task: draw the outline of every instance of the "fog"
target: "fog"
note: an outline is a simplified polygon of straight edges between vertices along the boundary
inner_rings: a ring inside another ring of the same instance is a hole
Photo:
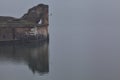
[[[0,2],[0,15],[7,16],[21,17],[24,13],[26,13],[28,9],[40,3],[44,3],[49,5],[49,15],[50,13],[49,20],[50,22],[49,27],[50,41],[49,50],[50,56],[49,61],[50,67],[50,72],[48,76],[42,77],[48,80],[101,80],[120,80],[119,74],[120,72],[120,62],[119,64],[120,58],[119,59],[120,53],[120,22],[120,0],[28,0],[8,0],[0,1]]]

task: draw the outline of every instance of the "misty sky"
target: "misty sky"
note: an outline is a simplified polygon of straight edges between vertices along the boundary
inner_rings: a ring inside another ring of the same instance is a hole
[[[112,16],[117,17],[115,16],[119,17],[120,12],[119,8],[120,2],[119,0],[26,0],[28,1],[22,0],[0,0],[0,15],[8,15],[19,16],[21,15],[29,8],[40,3],[42,3],[49,4],[51,8],[52,9],[53,9],[57,12],[63,14],[61,13],[65,14],[66,12],[66,14],[73,13],[73,12],[77,14],[78,13],[79,13],[79,15],[76,15],[79,17],[80,14],[81,18],[82,16],[87,17],[88,15],[88,17],[92,16],[90,17],[95,17],[99,15],[98,19],[99,18],[101,18],[106,16],[107,17]],[[70,15],[74,16],[72,14]]]
[[[0,0],[0,15],[4,15],[7,16],[8,15],[18,17],[22,16],[23,14],[27,12],[28,9],[40,3],[50,4],[48,3],[51,1],[43,0]]]

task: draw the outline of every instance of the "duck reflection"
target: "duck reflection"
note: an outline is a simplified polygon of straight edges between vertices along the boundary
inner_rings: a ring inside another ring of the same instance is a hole
[[[22,45],[24,44],[19,45],[13,44],[15,45],[1,45],[0,48],[0,61],[11,61],[17,63],[23,63],[27,64],[30,69],[33,73],[36,73],[37,72],[41,74],[48,73],[49,71],[49,67],[48,52],[49,54],[48,47],[48,42],[44,42],[42,43],[41,43],[37,44],[39,43],[33,44],[26,44]]]

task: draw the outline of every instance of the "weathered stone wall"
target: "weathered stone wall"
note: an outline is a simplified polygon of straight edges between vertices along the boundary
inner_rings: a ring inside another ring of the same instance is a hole
[[[22,17],[18,19],[13,17],[8,17],[0,16],[0,41],[4,41],[19,40],[44,40],[48,39],[49,35],[48,34],[48,27],[49,21],[48,23],[49,19],[48,21],[49,18],[48,11],[49,13],[48,8],[49,10],[48,5],[40,4],[38,5],[33,7],[29,9],[27,13],[22,16]],[[39,24],[39,21],[41,21],[41,24]]]
[[[48,35],[48,29],[47,28],[49,27],[45,26],[44,27],[40,27],[26,28],[16,28],[15,31],[15,35],[17,40],[42,40],[47,39]]]
[[[49,24],[49,13],[48,15],[49,11],[49,7],[47,6],[46,6],[43,11],[43,16],[41,20],[42,20],[42,24]]]
[[[7,41],[10,40],[8,41],[13,40],[13,29],[11,28],[0,28],[0,41]]]
[[[37,32],[38,30],[38,34],[45,35],[43,36],[48,37],[48,26],[43,26],[45,27],[38,27]]]
[[[35,24],[39,23],[40,19],[42,22],[42,24],[48,24],[48,9],[49,9],[48,5],[40,4],[39,5],[32,7],[34,8],[29,9],[27,13],[23,15],[20,19],[23,20],[30,21],[28,22],[37,23]]]
[[[25,27],[21,28],[23,27],[10,28],[6,27],[8,28],[0,28],[0,41],[4,41],[19,40],[43,40],[47,39],[48,35],[48,27],[46,26],[42,26],[44,27],[32,27],[34,28],[29,27]]]

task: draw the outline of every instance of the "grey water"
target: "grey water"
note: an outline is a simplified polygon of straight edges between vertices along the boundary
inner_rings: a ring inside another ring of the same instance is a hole
[[[20,17],[25,11],[34,5],[35,5],[42,2],[48,4],[50,9],[49,12],[50,16],[49,17],[49,31],[50,39],[49,43],[46,43],[38,45],[20,45],[6,46],[0,47],[0,80],[120,80],[120,25],[120,11],[119,9],[120,5],[120,1],[118,0],[67,0],[53,0],[49,1],[45,0],[30,0],[29,2],[22,0],[18,1],[14,0],[7,2],[7,0],[3,0],[5,1],[0,1],[0,15],[7,15]],[[14,6],[18,6],[19,7],[14,7]],[[5,7],[8,6],[8,8]]]

